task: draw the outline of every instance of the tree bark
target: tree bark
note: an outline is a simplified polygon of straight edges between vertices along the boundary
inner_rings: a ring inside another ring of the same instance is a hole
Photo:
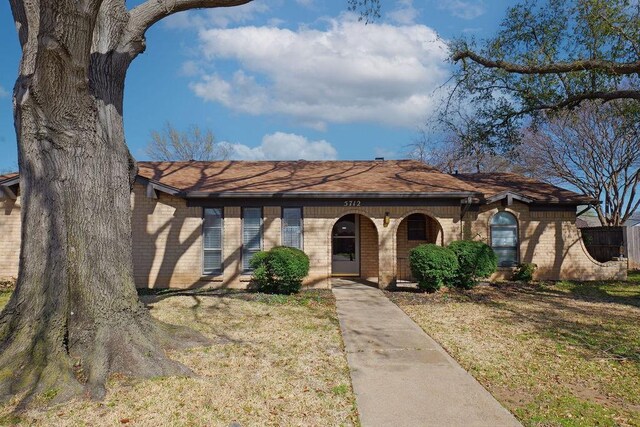
[[[207,343],[202,335],[155,321],[139,301],[133,278],[131,238],[130,192],[136,172],[135,163],[125,143],[123,130],[122,109],[125,74],[130,63],[140,51],[120,49],[129,15],[122,0],[37,2],[39,1],[11,1],[23,52],[18,79],[14,88],[14,115],[18,146],[22,216],[20,267],[15,291],[0,317],[0,400],[21,394],[24,405],[41,392],[60,401],[82,394],[95,398],[104,397],[106,380],[113,373],[144,377],[170,375],[189,375],[191,370],[165,356],[166,349]]]

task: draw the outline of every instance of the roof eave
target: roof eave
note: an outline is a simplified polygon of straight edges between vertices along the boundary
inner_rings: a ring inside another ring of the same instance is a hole
[[[370,199],[391,198],[424,198],[429,199],[448,198],[465,199],[469,197],[476,198],[482,197],[482,193],[472,192],[233,192],[229,191],[223,192],[212,192],[192,191],[184,193],[183,197],[195,199],[208,198],[312,198],[316,199],[331,198],[366,198]]]

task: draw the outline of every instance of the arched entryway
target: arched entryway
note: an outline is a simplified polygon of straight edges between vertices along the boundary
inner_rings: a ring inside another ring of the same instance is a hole
[[[335,277],[356,277],[371,281],[377,282],[378,276],[378,236],[376,226],[370,219],[363,215],[355,213],[351,213],[343,216],[336,221],[331,232],[331,275]]]
[[[442,228],[436,219],[424,213],[417,212],[408,215],[404,218],[399,225],[396,233],[397,255],[397,281],[413,281],[409,263],[409,251],[418,245],[430,243],[443,245],[443,233]]]

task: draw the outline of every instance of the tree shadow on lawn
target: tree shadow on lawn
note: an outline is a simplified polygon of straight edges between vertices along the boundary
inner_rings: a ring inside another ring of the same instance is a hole
[[[487,306],[492,309],[491,316],[499,324],[522,326],[524,330],[534,330],[533,334],[549,339],[563,348],[570,347],[586,358],[624,360],[640,362],[640,331],[638,327],[640,296],[632,295],[619,296],[611,293],[611,287],[615,288],[616,283],[592,282],[564,284],[560,286],[543,282],[527,284],[521,283],[504,283],[479,286],[471,290],[446,289],[433,293],[398,290],[386,293],[390,298],[405,305],[425,305],[455,303]]]
[[[584,290],[569,293],[544,285],[528,285],[499,289],[490,300],[471,299],[466,302],[488,304],[495,308],[494,317],[498,322],[517,323],[534,328],[540,336],[550,339],[563,346],[570,346],[586,358],[624,360],[640,362],[640,332],[638,328],[638,320],[640,316],[638,296],[626,296],[622,297],[609,295],[601,296],[607,290],[601,288],[602,284],[592,283],[593,288],[585,297]],[[619,304],[628,307],[615,307]]]
[[[181,297],[187,296],[193,298],[195,304],[189,308],[192,313],[194,321],[203,326],[208,323],[201,318],[202,303],[206,299],[211,304],[203,308],[211,312],[227,310],[230,317],[235,316],[229,309],[229,305],[225,303],[223,299],[235,299],[250,302],[255,302],[269,306],[289,306],[308,307],[312,309],[308,313],[317,319],[329,321],[333,324],[338,325],[337,315],[335,311],[335,298],[330,290],[318,289],[309,289],[289,295],[263,293],[252,289],[168,289],[153,289],[143,288],[138,290],[140,299],[149,310],[154,310],[156,304],[168,298]],[[326,310],[332,307],[333,309],[331,313]]]

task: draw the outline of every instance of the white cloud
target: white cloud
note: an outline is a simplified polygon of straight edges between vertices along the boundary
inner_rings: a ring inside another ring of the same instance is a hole
[[[203,73],[203,70],[202,70],[197,62],[192,60],[191,60],[184,62],[181,67],[180,73],[185,76],[191,77],[196,76]]]
[[[438,8],[442,10],[446,10],[456,17],[468,20],[474,19],[484,14],[486,10],[486,8],[483,0],[437,0]]]
[[[388,16],[391,21],[403,25],[409,25],[414,24],[416,20],[419,15],[419,11],[413,6],[413,0],[399,0],[398,3],[398,7],[392,11],[388,13]]]
[[[236,160],[297,160],[301,159],[310,160],[335,160],[337,157],[337,151],[330,143],[324,140],[314,141],[310,141],[305,137],[300,135],[289,133],[277,132],[263,136],[261,145],[254,147],[249,147],[248,145],[225,142],[220,143],[229,150],[229,158]]]
[[[294,30],[269,27],[244,27],[229,29],[212,29],[200,31],[201,49],[204,59],[209,61],[236,60],[242,68],[229,75],[209,74],[190,85],[196,95],[206,100],[219,103],[233,110],[255,115],[278,114],[292,117],[300,123],[320,129],[328,123],[377,122],[414,128],[438,103],[434,91],[448,78],[447,47],[434,30],[423,25],[396,26],[388,24],[374,24],[364,25],[353,16],[346,14],[330,22],[325,30],[305,28]]]
[[[241,24],[249,22],[253,20],[259,15],[266,13],[270,10],[268,4],[263,0],[255,0],[250,3],[239,6],[214,8],[201,11],[187,11],[174,14],[164,20],[166,27],[173,29],[186,29],[203,28],[209,26],[224,28],[232,24]]]
[[[0,98],[8,97],[9,96],[9,92],[1,86],[0,87]]]

